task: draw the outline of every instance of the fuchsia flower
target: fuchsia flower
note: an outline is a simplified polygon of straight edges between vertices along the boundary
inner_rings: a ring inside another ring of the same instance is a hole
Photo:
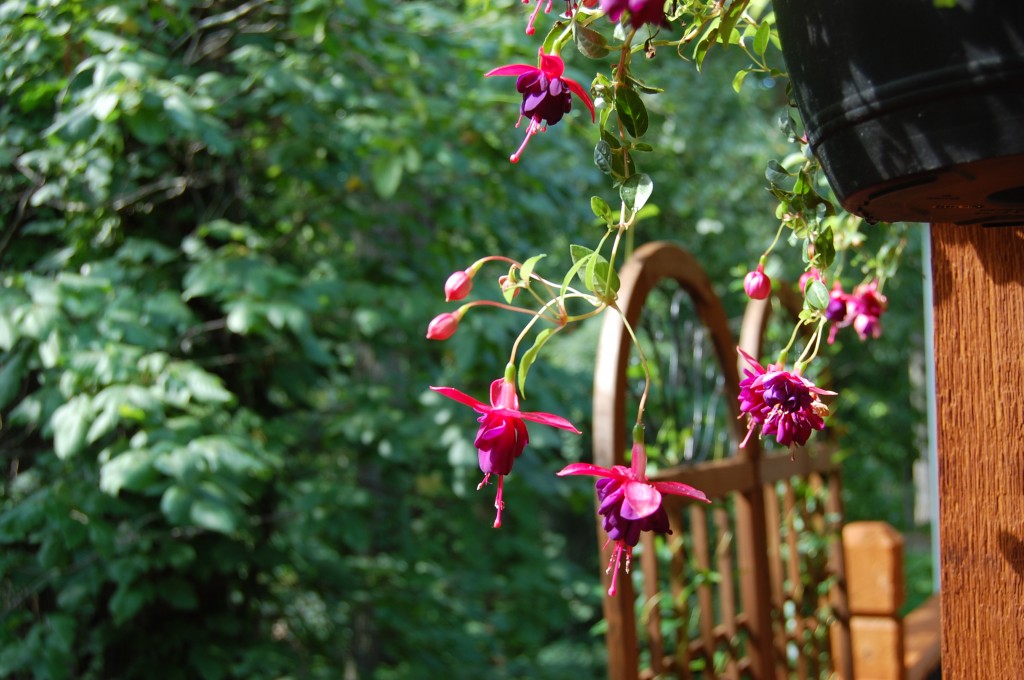
[[[832,344],[839,329],[852,325],[862,342],[870,337],[877,338],[881,335],[880,317],[887,308],[887,297],[878,291],[878,280],[857,286],[851,294],[845,293],[837,281],[830,294],[830,301],[825,313],[826,318],[832,323],[827,343]]]
[[[665,0],[600,0],[600,7],[612,21],[618,22],[623,12],[628,10],[630,23],[635,30],[646,23],[658,26],[669,26],[664,10]]]
[[[665,481],[649,482],[646,476],[646,452],[643,443],[633,443],[631,468],[616,465],[609,469],[585,463],[573,463],[558,472],[558,476],[575,475],[588,475],[597,476],[596,489],[600,503],[598,512],[603,518],[603,526],[614,546],[608,569],[613,576],[608,592],[610,596],[615,596],[618,571],[624,560],[625,572],[629,572],[632,550],[636,546],[643,531],[652,531],[663,534],[671,533],[667,514],[662,504],[662,493],[683,496],[706,502],[710,502],[704,493],[688,485],[679,482]]]
[[[546,55],[540,47],[540,68],[524,64],[507,65],[489,71],[484,77],[499,76],[518,76],[516,88],[523,96],[519,119],[516,124],[517,129],[523,117],[529,119],[525,139],[517,151],[510,156],[510,161],[514,163],[518,161],[531,137],[538,132],[544,132],[548,125],[553,125],[560,121],[563,115],[571,110],[572,94],[580,98],[591,113],[592,120],[596,120],[594,106],[587,93],[581,85],[573,80],[562,77],[564,70],[564,61],[556,54]]]
[[[529,441],[528,433],[524,420],[540,423],[572,432],[576,434],[582,434],[567,419],[549,413],[520,411],[513,377],[507,376],[492,382],[490,392],[490,406],[454,388],[448,387],[429,387],[434,391],[472,408],[481,415],[478,419],[480,426],[474,442],[478,450],[479,467],[485,475],[477,488],[481,489],[489,480],[492,473],[498,477],[495,507],[497,512],[493,527],[501,527],[501,515],[504,505],[502,498],[503,478],[510,473],[515,459],[521,455]]]
[[[876,280],[868,284],[863,284],[855,288],[852,296],[854,312],[853,326],[862,341],[869,337],[876,338],[880,337],[881,333],[880,317],[887,308],[887,297],[878,291],[878,281]]]
[[[813,430],[824,429],[824,419],[829,413],[828,407],[817,398],[821,395],[833,395],[837,393],[816,387],[812,382],[795,373],[780,370],[781,366],[770,366],[767,370],[741,348],[736,349],[751,367],[744,369],[745,378],[740,382],[740,410],[748,416],[748,433],[740,446],[745,445],[757,426],[761,426],[762,435],[774,436],[779,443],[787,446],[804,445]]]
[[[746,293],[751,299],[762,300],[770,296],[772,283],[770,279],[764,272],[763,265],[759,264],[756,270],[748,272],[744,279],[744,289]]]

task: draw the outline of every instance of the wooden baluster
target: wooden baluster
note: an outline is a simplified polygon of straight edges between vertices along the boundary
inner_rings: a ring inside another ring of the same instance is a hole
[[[899,613],[905,598],[903,579],[903,537],[885,522],[855,522],[844,527],[842,536],[846,562],[846,576],[854,675],[859,680],[905,680],[904,649],[902,622]]]

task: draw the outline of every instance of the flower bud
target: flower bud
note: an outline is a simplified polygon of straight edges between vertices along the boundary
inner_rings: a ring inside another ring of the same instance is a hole
[[[462,300],[471,292],[473,283],[471,273],[467,270],[461,270],[455,272],[449,276],[444,286],[445,294],[445,298],[447,302]]]
[[[771,291],[771,279],[763,272],[763,266],[759,265],[756,270],[748,272],[744,280],[744,290],[749,297],[756,300],[762,300],[768,297]]]
[[[520,290],[517,286],[516,281],[508,275],[501,275],[498,280],[499,285],[503,293],[513,288],[512,299],[513,299],[519,294]]]
[[[451,337],[457,331],[459,322],[459,316],[453,313],[446,312],[437,316],[429,323],[426,338],[433,340],[445,340]]]

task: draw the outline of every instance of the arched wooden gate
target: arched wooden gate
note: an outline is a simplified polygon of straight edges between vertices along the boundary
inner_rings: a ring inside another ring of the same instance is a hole
[[[651,479],[682,481],[706,492],[712,505],[691,504],[675,496],[664,497],[673,533],[664,542],[645,532],[637,552],[643,593],[637,598],[631,579],[620,579],[619,594],[604,599],[611,680],[663,677],[827,677],[834,669],[845,678],[853,678],[844,581],[839,480],[829,444],[765,455],[755,437],[742,449],[738,445],[747,432],[739,418],[737,353],[728,319],[705,273],[692,255],[670,243],[652,243],[639,248],[620,272],[619,307],[634,329],[648,328],[643,341],[652,355],[656,381],[648,411],[658,431],[648,433],[648,446],[661,466]],[[628,400],[638,379],[631,341],[619,317],[608,314],[601,332],[594,385],[594,462],[602,467],[625,463]],[[739,344],[752,356],[759,356],[769,305],[752,301],[745,315]],[[685,409],[696,419],[666,414],[658,396],[682,393],[689,401]],[[702,451],[689,450],[666,455],[676,441],[696,437],[711,444]],[[686,366],[673,342],[682,335],[692,340]],[[688,317],[694,328],[683,335],[675,331]],[[671,329],[661,334],[656,324]],[[599,541],[607,540],[598,526]]]

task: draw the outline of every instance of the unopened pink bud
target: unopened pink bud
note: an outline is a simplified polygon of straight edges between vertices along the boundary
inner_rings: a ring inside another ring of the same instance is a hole
[[[437,316],[429,323],[426,338],[433,340],[445,340],[454,335],[458,328],[459,318],[456,314],[446,312]]]
[[[444,288],[446,301],[456,301],[464,299],[471,291],[473,283],[471,273],[467,270],[461,270],[455,272],[448,277]]]
[[[771,279],[763,272],[763,266],[759,265],[756,270],[748,272],[744,280],[744,290],[749,297],[756,300],[762,300],[768,297],[771,291]]]

